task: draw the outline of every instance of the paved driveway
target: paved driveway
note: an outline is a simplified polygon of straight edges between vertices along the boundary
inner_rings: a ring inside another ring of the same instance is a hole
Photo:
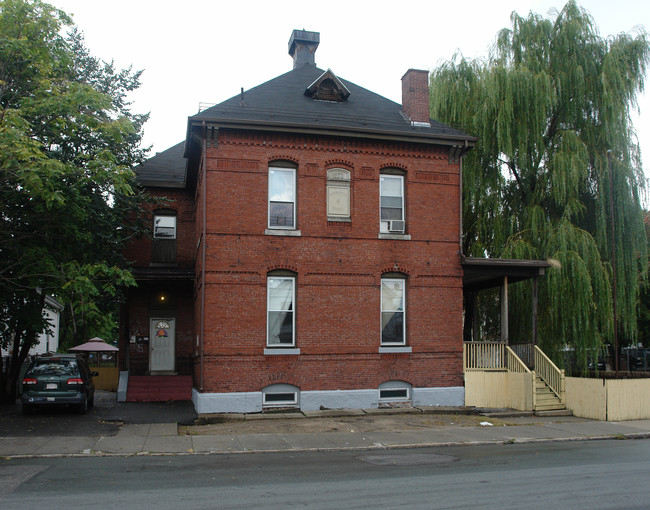
[[[64,407],[52,409],[37,410],[29,416],[22,416],[20,403],[0,406],[0,437],[51,436],[109,436],[116,435],[122,424],[163,423],[178,423],[182,425],[191,425],[197,417],[191,402],[120,403],[116,402],[116,393],[96,390],[94,407],[90,409],[86,415],[78,415],[74,409]]]

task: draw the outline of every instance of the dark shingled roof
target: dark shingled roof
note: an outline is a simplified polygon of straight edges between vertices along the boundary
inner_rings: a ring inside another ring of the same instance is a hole
[[[455,144],[467,141],[472,146],[476,139],[437,121],[431,120],[431,127],[413,126],[403,113],[401,105],[346,80],[339,79],[350,92],[348,99],[340,102],[318,101],[305,94],[305,90],[326,72],[312,65],[306,64],[244,92],[243,103],[240,94],[190,117],[190,124],[203,121],[215,123],[224,127],[245,126],[249,128],[267,129],[271,128],[304,132],[324,133],[377,138],[419,139],[423,141],[434,138],[438,143]]]
[[[135,170],[139,183],[144,186],[156,187],[179,188],[184,188],[186,184],[186,161],[184,157],[185,141],[183,141],[162,152],[158,153],[141,164]]]
[[[192,181],[200,150],[200,131],[203,122],[222,128],[247,129],[290,132],[440,144],[454,146],[461,150],[465,150],[473,146],[477,139],[432,119],[430,126],[412,125],[403,112],[401,105],[348,81],[336,77],[330,70],[326,71],[309,64],[305,64],[249,90],[232,98],[190,117],[188,123],[187,144],[182,142],[149,159],[136,169],[139,181],[143,186],[160,187],[184,187],[193,185]],[[338,85],[342,84],[340,101],[317,100],[304,93],[311,85],[311,94],[318,85],[317,80],[325,74]],[[192,137],[193,131],[198,137]]]

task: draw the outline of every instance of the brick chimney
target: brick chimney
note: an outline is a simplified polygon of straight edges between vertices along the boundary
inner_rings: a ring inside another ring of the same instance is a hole
[[[410,121],[416,125],[430,125],[429,89],[428,84],[428,71],[424,70],[409,69],[402,78],[402,107],[404,112]]]
[[[293,30],[293,31],[288,44],[289,48],[289,53],[293,58],[293,70],[305,64],[309,64],[315,66],[315,53],[319,44],[320,36],[319,32],[313,32],[302,30]]]

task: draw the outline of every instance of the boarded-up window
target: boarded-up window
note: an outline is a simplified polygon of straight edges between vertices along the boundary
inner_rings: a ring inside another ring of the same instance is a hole
[[[350,171],[339,168],[334,168],[327,171],[327,214],[328,220],[336,221],[349,220],[351,215],[350,192]]]

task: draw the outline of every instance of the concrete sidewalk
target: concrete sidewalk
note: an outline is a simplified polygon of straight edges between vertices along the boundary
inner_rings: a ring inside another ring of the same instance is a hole
[[[264,452],[384,449],[440,446],[577,440],[650,438],[650,420],[619,422],[603,422],[571,417],[545,417],[527,416],[509,417],[502,420],[482,417],[483,425],[474,426],[450,425],[436,425],[399,430],[401,421],[409,414],[390,414],[392,427],[379,426],[373,432],[373,419],[388,414],[369,410],[353,412],[344,417],[347,430],[302,432],[288,426],[290,422],[297,423],[295,417],[310,421],[304,423],[316,431],[323,422],[311,421],[331,419],[325,411],[320,417],[292,416],[248,416],[248,420],[264,421],[267,432],[259,433],[243,426],[247,420],[231,421],[220,427],[201,426],[181,427],[174,423],[128,424],[122,426],[116,435],[75,437],[0,437],[0,457],[17,457],[120,455],[234,454]],[[355,423],[362,425],[363,418],[366,430],[356,430]]]

